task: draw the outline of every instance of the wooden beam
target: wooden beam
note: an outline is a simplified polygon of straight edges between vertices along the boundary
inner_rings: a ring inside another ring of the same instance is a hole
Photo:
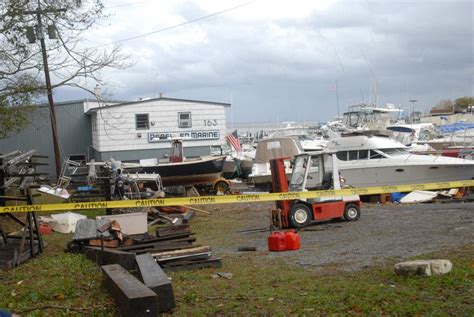
[[[136,257],[138,277],[145,285],[153,290],[158,296],[158,304],[159,312],[166,312],[172,310],[175,306],[175,300],[172,285],[170,280],[160,266],[150,254],[144,254]]]
[[[101,266],[105,277],[105,286],[114,299],[118,307],[119,307],[120,315],[124,317],[158,316],[158,297],[155,293],[127,271],[121,266],[117,264],[110,265]]]

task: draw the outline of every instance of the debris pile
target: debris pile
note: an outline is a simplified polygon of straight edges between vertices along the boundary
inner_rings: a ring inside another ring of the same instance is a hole
[[[73,240],[68,243],[69,250],[75,252],[82,252],[91,260],[101,266],[105,279],[104,284],[115,300],[122,316],[154,315],[171,310],[175,307],[175,303],[172,285],[165,271],[184,270],[211,267],[221,267],[221,259],[213,256],[211,247],[194,244],[196,239],[188,222],[190,214],[170,215],[165,217],[172,219],[167,225],[156,227],[154,234],[148,232],[150,227],[158,222],[157,219],[168,222],[163,216],[157,217],[157,211],[149,217],[150,213],[142,213],[102,216],[95,219],[81,219],[77,221]]]

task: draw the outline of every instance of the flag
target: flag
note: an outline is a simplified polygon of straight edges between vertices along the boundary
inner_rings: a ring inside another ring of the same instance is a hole
[[[241,152],[242,149],[241,148],[240,142],[238,138],[237,129],[230,134],[226,136],[226,138],[229,143],[237,152]]]

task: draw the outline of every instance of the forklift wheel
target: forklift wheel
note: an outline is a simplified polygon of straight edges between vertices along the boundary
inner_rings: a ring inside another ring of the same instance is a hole
[[[293,205],[288,216],[289,216],[289,222],[292,227],[297,228],[305,227],[309,225],[311,221],[311,212],[310,207],[304,204],[296,204],[294,205]]]
[[[355,204],[350,203],[345,206],[344,217],[347,221],[355,221],[359,219],[360,217],[360,208]]]

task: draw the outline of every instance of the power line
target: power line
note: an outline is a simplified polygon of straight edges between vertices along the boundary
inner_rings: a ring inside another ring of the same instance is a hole
[[[253,0],[248,2],[247,2],[234,7],[233,7],[220,11],[204,16],[194,19],[175,25],[143,34],[127,38],[104,44],[101,44],[96,46],[90,47],[90,49],[116,44],[136,39],[144,37],[172,29],[189,24],[206,19],[225,13],[231,11],[241,8],[250,4],[257,1],[258,0]]]

